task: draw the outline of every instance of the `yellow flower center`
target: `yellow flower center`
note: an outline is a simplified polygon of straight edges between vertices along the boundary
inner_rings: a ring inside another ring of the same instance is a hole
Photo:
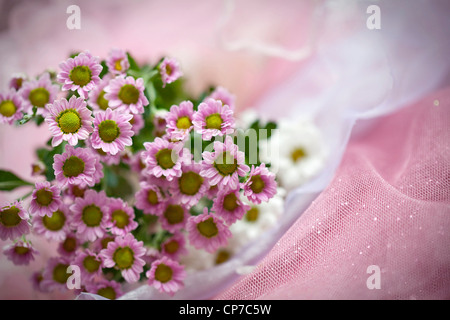
[[[64,226],[66,221],[66,218],[63,212],[59,210],[53,212],[52,217],[47,216],[47,215],[42,218],[43,225],[49,230],[53,231],[57,231],[61,230]]]
[[[177,119],[176,126],[179,129],[189,129],[192,125],[192,123],[188,116],[184,116]]]
[[[70,253],[75,251],[77,248],[77,243],[75,238],[70,236],[66,238],[63,243],[63,247],[65,251]]]
[[[150,189],[148,192],[148,195],[147,199],[150,204],[154,205],[158,204],[159,200],[158,202],[158,197],[156,192],[155,191]]]
[[[43,88],[37,88],[32,90],[31,90],[29,95],[28,98],[33,106],[35,106],[39,108],[44,108],[45,106],[49,101],[50,94],[47,89]]]
[[[159,166],[164,169],[168,169],[172,168],[175,164],[175,163],[172,159],[172,150],[170,149],[165,148],[158,151],[155,156],[156,156],[156,159]]]
[[[52,192],[45,189],[41,189],[36,192],[36,202],[42,206],[48,206],[53,200],[53,194]]]
[[[219,250],[216,257],[215,264],[220,264],[225,262],[228,261],[231,255],[229,251],[225,250],[221,249],[223,250]]]
[[[215,167],[222,176],[225,176],[233,174],[237,169],[238,165],[237,164],[237,160],[228,152],[223,152],[222,155],[218,157],[214,163]]]
[[[0,114],[4,116],[5,117],[9,117],[13,116],[16,112],[17,109],[13,102],[10,100],[5,100],[0,103]]]
[[[18,225],[22,220],[19,215],[20,210],[16,207],[14,206],[12,207],[4,210],[0,212],[0,220],[2,224],[6,227],[14,227]]]
[[[56,265],[53,271],[53,280],[61,284],[65,284],[70,275],[70,273],[67,273],[67,267],[68,269],[69,265],[63,264],[61,263]]]
[[[79,175],[84,172],[85,166],[85,164],[83,160],[75,156],[71,156],[65,161],[62,167],[62,170],[65,177],[75,177]]]
[[[119,209],[112,212],[112,216],[111,218],[113,222],[115,222],[116,227],[122,229],[128,225],[129,223],[129,217],[127,213],[122,210]]]
[[[220,130],[222,125],[223,121],[219,113],[214,113],[216,114],[212,114],[206,117],[206,129],[215,129]]]
[[[155,280],[156,280],[162,283],[165,283],[171,280],[173,275],[173,269],[168,266],[164,264],[159,264],[156,269],[155,272]]]
[[[295,163],[304,158],[305,156],[306,158],[306,153],[304,149],[300,148],[298,148],[291,152],[291,157],[294,163]]]
[[[82,215],[82,219],[85,224],[89,227],[95,227],[99,226],[103,217],[103,214],[99,207],[96,207],[98,206],[92,204],[87,206],[83,209]]]
[[[188,171],[190,172],[184,172],[181,176],[178,181],[181,194],[182,193],[188,195],[196,195],[204,181],[202,177],[197,173],[192,171]]]
[[[122,59],[118,59],[117,61],[116,59],[114,66],[115,70],[120,71],[122,70],[122,66],[121,65]]]
[[[22,246],[16,246],[14,249],[15,253],[19,255],[24,255],[28,253],[29,251],[30,253],[30,249],[26,247]]]
[[[168,242],[164,245],[164,249],[167,253],[172,254],[178,251],[179,249],[179,245],[178,241],[174,240]]]
[[[114,238],[112,237],[107,237],[103,239],[102,238],[101,243],[102,249],[106,249],[108,245],[108,243],[114,241]]]
[[[89,67],[87,66],[77,66],[72,69],[70,73],[69,78],[73,81],[75,85],[80,85],[78,86],[83,87],[86,85],[91,81],[92,73]]]
[[[139,101],[140,92],[134,85],[130,84],[126,84],[121,87],[121,88],[118,94],[119,99],[125,104],[135,104]]]
[[[69,110],[65,110],[59,115],[58,116],[56,120],[62,132],[66,134],[71,133],[76,133],[81,127],[81,118],[77,111],[73,109],[67,109]]]
[[[117,296],[115,291],[114,288],[110,287],[104,287],[106,288],[102,288],[97,291],[97,294],[106,298],[110,300],[115,300]]]
[[[217,236],[219,231],[216,224],[213,219],[212,217],[206,220],[201,222],[197,224],[197,229],[201,235],[207,238],[211,238]]]
[[[253,183],[250,185],[250,189],[255,193],[259,193],[263,191],[265,187],[265,184],[263,180],[260,175],[255,175],[257,176],[254,176],[249,180]]]
[[[123,247],[125,248],[117,248],[113,255],[113,261],[115,262],[119,269],[128,269],[133,265],[134,261],[134,253],[131,248],[127,247]]]
[[[172,225],[177,224],[182,222],[184,218],[184,212],[183,208],[179,205],[168,205],[168,206],[164,213],[164,217],[167,219],[168,223]]]
[[[257,221],[259,215],[259,211],[258,208],[254,207],[251,208],[251,209],[247,211],[246,218],[247,221],[249,222],[253,222]]]
[[[83,263],[84,268],[90,273],[96,272],[99,268],[101,264],[102,263],[94,258],[96,257],[90,256],[89,255],[84,258]]]
[[[224,197],[223,206],[223,208],[227,210],[227,211],[231,211],[235,210],[238,206],[237,198],[234,192],[232,192]]]
[[[96,102],[100,109],[105,110],[109,107],[108,102],[109,102],[108,100],[104,98],[105,92],[103,89],[99,94]]]
[[[116,140],[116,139],[120,134],[120,129],[117,124],[116,121],[112,120],[104,120],[99,124],[98,131],[99,135],[103,142],[110,143],[111,143]]]

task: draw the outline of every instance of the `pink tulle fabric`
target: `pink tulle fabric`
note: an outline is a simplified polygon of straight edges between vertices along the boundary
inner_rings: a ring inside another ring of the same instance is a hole
[[[350,143],[335,177],[330,184],[282,237],[252,273],[242,278],[228,290],[217,296],[218,299],[450,299],[450,129],[450,87],[440,92],[432,94],[418,103],[380,120],[370,133]],[[380,289],[368,289],[367,279],[375,273],[367,268],[374,265],[380,269]]]

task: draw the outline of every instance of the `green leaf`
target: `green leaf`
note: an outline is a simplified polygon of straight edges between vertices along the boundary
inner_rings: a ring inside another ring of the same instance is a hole
[[[109,69],[107,65],[106,66],[106,61],[104,60],[100,62],[102,63],[101,64],[103,68],[100,74],[99,73],[99,77],[103,79],[104,75],[106,75],[108,73]]]
[[[127,56],[130,66],[129,70],[135,71],[139,71],[140,69],[137,63],[131,55],[127,52]]]
[[[11,172],[4,170],[0,170],[0,190],[3,191],[10,191],[22,186],[29,186],[34,185],[31,183],[23,180]]]

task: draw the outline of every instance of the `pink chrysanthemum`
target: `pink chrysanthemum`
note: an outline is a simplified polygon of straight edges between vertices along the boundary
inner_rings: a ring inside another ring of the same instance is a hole
[[[67,233],[70,231],[71,217],[72,216],[70,211],[66,204],[62,203],[51,215],[39,216],[37,215],[32,218],[33,233],[42,236],[49,240],[61,242],[65,239]]]
[[[48,293],[48,290],[44,290],[41,285],[42,284],[43,276],[43,272],[42,270],[40,271],[33,272],[32,276],[31,276],[30,280],[32,284],[33,289],[38,292],[44,293]]]
[[[56,154],[54,158],[53,168],[55,172],[55,176],[56,180],[61,187],[71,184],[79,185],[83,188],[86,184],[91,187],[95,185],[95,180],[94,176],[96,168],[95,164],[97,160],[90,150],[86,148],[75,148],[66,144],[64,153],[60,155]]]
[[[43,279],[41,282],[41,288],[46,291],[51,291],[56,290],[63,291],[68,290],[67,285],[67,281],[71,274],[67,272],[68,267],[71,265],[70,260],[66,257],[53,257],[48,260],[47,265],[43,273]]]
[[[44,119],[49,124],[49,129],[53,136],[52,145],[54,147],[58,145],[63,141],[67,141],[70,145],[75,146],[78,142],[78,140],[84,140],[88,138],[89,134],[93,132],[92,122],[93,122],[92,112],[87,108],[87,104],[83,99],[72,96],[68,102],[65,98],[57,100],[52,104],[47,105],[48,116]]]
[[[241,219],[248,210],[250,210],[250,206],[246,204],[240,199],[240,195],[239,190],[226,189],[222,189],[218,194],[215,200],[213,205],[212,210],[213,211],[224,220],[226,224],[230,225],[237,221]]]
[[[109,82],[112,78],[111,74],[106,74],[101,81],[94,89],[90,91],[89,96],[88,104],[95,110],[102,110],[104,111],[109,107],[108,102],[108,100],[103,96],[107,93],[103,90],[109,83]]]
[[[5,93],[0,93],[0,123],[13,124],[17,120],[22,119],[23,115],[22,111],[24,111],[24,103],[22,99],[19,94],[12,89]]]
[[[178,260],[180,256],[185,254],[189,252],[188,251],[186,247],[186,243],[185,236],[184,234],[178,232],[168,239],[161,244],[161,250],[162,254],[174,260]]]
[[[232,137],[227,136],[224,144],[218,141],[214,141],[214,152],[203,152],[202,155],[204,160],[203,170],[199,173],[204,177],[208,178],[211,185],[218,185],[219,189],[226,187],[236,190],[239,185],[239,176],[244,177],[250,169],[245,163],[245,154],[238,150],[238,146],[234,144]]]
[[[146,150],[143,155],[147,167],[145,171],[150,175],[157,177],[165,176],[168,181],[171,181],[175,177],[181,176],[181,163],[188,151],[183,150],[183,143],[174,143],[157,137],[153,142],[147,142],[143,144]]]
[[[98,253],[99,253],[104,249],[106,249],[109,242],[113,242],[115,240],[116,236],[105,234],[104,237],[98,239],[91,244],[90,248],[93,252]]]
[[[192,102],[188,101],[183,101],[178,106],[174,105],[170,108],[170,112],[166,115],[167,129],[167,133],[170,140],[184,140],[189,134],[189,133],[193,128],[193,117],[194,113],[193,106]]]
[[[15,91],[19,91],[24,83],[27,79],[26,75],[22,74],[16,74],[11,77],[8,87],[11,89],[14,89]]]
[[[156,249],[151,247],[147,247],[146,250],[146,254],[142,257],[146,263],[146,265],[152,266],[151,265],[152,263],[162,257],[162,255],[160,251]]]
[[[107,224],[107,229],[114,235],[120,236],[124,236],[128,233],[134,230],[138,227],[138,223],[134,220],[135,216],[133,208],[132,208],[120,198],[110,198],[109,203],[110,219]]]
[[[197,216],[191,216],[188,220],[186,228],[189,234],[190,243],[197,249],[205,249],[208,253],[213,253],[220,247],[225,247],[228,243],[228,239],[232,236],[231,232],[221,219],[208,213],[208,208],[204,208],[204,213]]]
[[[165,204],[164,210],[162,212],[159,216],[159,220],[161,223],[162,228],[172,233],[174,233],[182,229],[186,224],[189,215],[189,211],[187,209],[185,205],[179,203],[177,198],[170,198]]]
[[[119,298],[119,297],[123,295],[123,292],[122,292],[120,283],[117,282],[112,280],[107,280],[103,279],[98,282],[86,284],[86,289],[88,293],[91,293],[96,294],[110,300],[114,300]]]
[[[104,98],[108,100],[109,107],[126,113],[141,114],[144,112],[144,107],[148,105],[149,102],[144,94],[145,87],[144,86],[144,82],[142,78],[135,79],[131,76],[126,77],[122,75],[111,80],[108,85],[104,88],[105,94]]]
[[[130,65],[127,55],[125,51],[121,49],[113,48],[110,52],[108,57],[106,60],[106,64],[108,68],[109,72],[113,73],[114,74],[124,74],[129,69]]]
[[[24,108],[28,113],[32,113],[33,107],[36,107],[36,114],[41,115],[45,117],[48,113],[46,105],[53,102],[57,97],[59,90],[59,85],[53,85],[50,78],[50,74],[46,72],[39,77],[39,79],[24,82],[19,92],[23,99],[24,103]]]
[[[277,184],[275,180],[275,174],[271,172],[266,168],[264,163],[257,167],[253,165],[249,176],[246,182],[241,185],[244,190],[244,195],[252,202],[259,205],[262,201],[266,202],[276,194],[277,190]]]
[[[33,191],[29,209],[31,214],[36,214],[40,216],[44,216],[47,215],[51,217],[54,211],[58,209],[61,204],[61,200],[60,195],[61,191],[58,186],[52,186],[50,182],[45,181],[43,182],[37,182]]]
[[[141,258],[146,252],[142,241],[137,241],[132,234],[128,234],[123,237],[117,236],[114,242],[109,242],[107,248],[101,251],[100,255],[103,259],[103,267],[110,268],[117,267],[121,272],[124,279],[130,283],[138,282],[141,272],[142,274],[145,261]]]
[[[19,240],[13,244],[4,247],[3,252],[7,259],[11,261],[16,265],[27,265],[34,260],[34,256],[38,254],[38,251],[33,248],[30,243]]]
[[[79,248],[80,248],[81,244],[75,233],[71,231],[70,231],[66,233],[66,234],[63,241],[58,245],[57,252],[62,256],[69,257],[67,258],[73,259]]]
[[[158,109],[154,112],[153,116],[153,120],[152,120],[154,127],[152,134],[156,137],[163,137],[166,133],[166,125],[167,127],[166,117],[169,112],[168,110],[162,109]]]
[[[121,154],[119,153],[113,155],[109,153],[104,151],[100,148],[101,149],[96,149],[92,146],[91,139],[87,139],[85,142],[86,146],[91,150],[100,161],[108,165],[116,165],[120,163],[121,159]]]
[[[152,286],[161,292],[164,292],[172,296],[178,291],[184,287],[184,283],[183,282],[186,277],[186,273],[183,266],[176,261],[172,260],[164,255],[162,258],[152,263],[151,269],[147,271],[146,275],[148,279],[148,284]]]
[[[77,236],[84,241],[94,241],[98,238],[102,238],[105,234],[107,225],[110,218],[109,201],[104,191],[97,192],[93,190],[87,190],[85,193],[84,198],[79,198],[75,199],[74,203],[70,208],[73,213],[72,227],[76,230]]]
[[[15,201],[14,203],[4,206],[0,208],[0,239],[5,240],[9,239],[13,240],[22,236],[30,232],[29,217],[28,213],[24,209],[21,202]]]
[[[103,68],[99,62],[97,57],[92,56],[88,51],[86,51],[79,54],[74,58],[70,58],[60,64],[61,71],[57,76],[58,82],[62,83],[62,90],[66,91],[70,90],[75,91],[84,99],[87,99],[88,93],[90,91],[99,84],[101,80],[99,76]]]
[[[134,117],[130,114],[117,112],[109,108],[105,111],[100,111],[95,113],[94,127],[94,131],[91,137],[91,143],[93,148],[98,149],[102,149],[103,151],[114,155],[125,149],[125,146],[132,146],[132,141],[131,137],[135,134],[132,130],[132,125],[128,122]]]
[[[141,129],[144,127],[145,123],[142,115],[140,114],[134,114],[132,118],[132,119],[129,120],[129,122],[132,126],[132,130],[134,133],[134,135],[138,135]]]
[[[164,59],[159,66],[159,69],[161,77],[163,83],[163,87],[175,81],[183,75],[183,74],[180,68],[178,61],[172,58],[164,58]]]
[[[77,198],[79,197],[83,197],[85,192],[88,188],[87,185],[83,186],[84,187],[77,185],[68,185],[67,188],[65,188],[63,192],[64,198],[69,200],[72,201]]]
[[[136,202],[135,206],[146,214],[159,215],[164,211],[166,199],[163,196],[160,189],[157,185],[151,184],[144,181],[140,183],[141,189],[137,192],[135,196]]]
[[[207,179],[201,176],[200,173],[202,166],[201,164],[192,164],[187,164],[189,165],[182,164],[182,173],[180,177],[175,178],[171,188],[170,189],[172,196],[176,198],[183,204],[190,208],[199,202],[199,201],[206,193],[210,187]]]
[[[235,122],[233,115],[233,110],[228,105],[222,106],[221,100],[207,99],[199,105],[198,110],[193,117],[193,123],[195,132],[201,134],[204,140],[209,140],[215,136],[222,136],[226,134],[231,134],[234,132]]]
[[[219,86],[215,88],[215,90],[206,98],[211,98],[219,101],[224,105],[228,105],[234,112],[235,106],[235,95],[231,94],[226,88]]]
[[[101,269],[102,262],[101,257],[95,253],[88,249],[84,249],[86,250],[78,251],[74,260],[73,264],[79,266],[81,271],[81,279],[83,284],[86,285],[91,282],[92,278],[99,277],[102,273],[102,267]]]

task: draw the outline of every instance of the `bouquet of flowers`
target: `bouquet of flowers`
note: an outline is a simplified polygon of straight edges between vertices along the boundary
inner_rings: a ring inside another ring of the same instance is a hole
[[[235,113],[235,97],[223,87],[210,87],[198,97],[193,97],[183,89],[182,71],[176,59],[165,57],[155,64],[139,66],[129,53],[119,49],[113,49],[104,61],[86,51],[75,54],[59,65],[59,72],[45,71],[36,80],[20,74],[12,77],[9,90],[0,95],[0,123],[21,125],[32,123],[48,126],[51,137],[44,146],[36,151],[37,161],[32,164],[32,173],[45,179],[34,184],[25,181],[12,172],[0,170],[1,191],[9,191],[19,187],[33,187],[30,192],[15,202],[3,204],[0,210],[0,238],[11,242],[3,250],[3,254],[16,265],[29,264],[38,253],[30,239],[30,234],[58,244],[58,255],[49,259],[33,277],[34,288],[43,292],[74,289],[74,294],[88,293],[114,300],[138,285],[149,287],[171,297],[186,286],[185,281],[189,274],[208,270],[231,261],[238,252],[275,224],[282,213],[285,192],[313,177],[321,168],[325,155],[319,132],[310,122],[277,124],[286,129],[279,131],[275,122],[265,121],[253,113],[244,111],[238,119]]]

